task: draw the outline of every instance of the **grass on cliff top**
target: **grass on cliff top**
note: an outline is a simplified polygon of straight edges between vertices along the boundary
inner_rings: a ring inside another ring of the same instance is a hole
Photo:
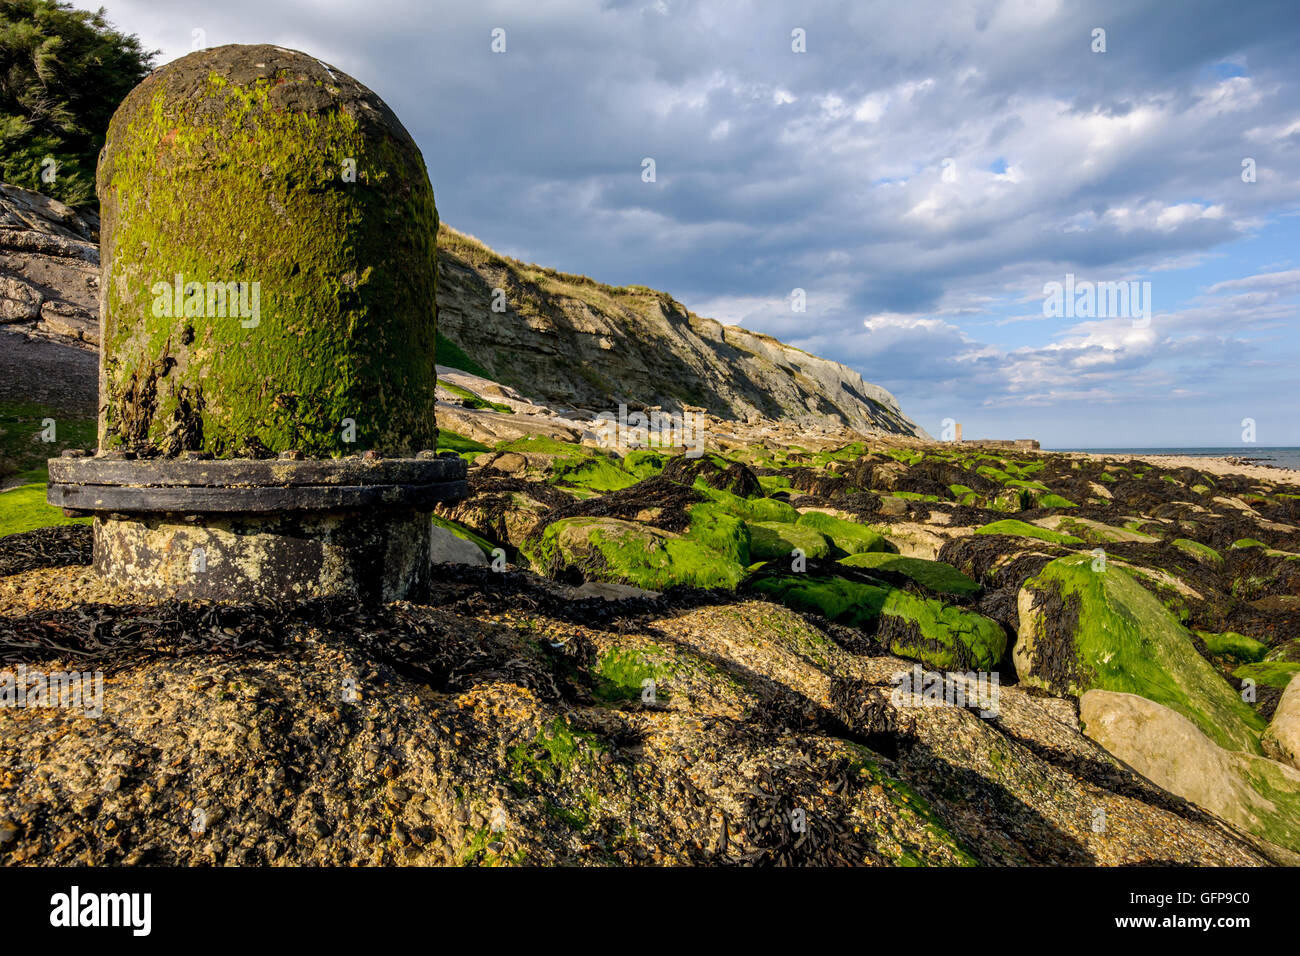
[[[643,304],[650,299],[671,300],[667,294],[639,285],[618,287],[605,284],[584,275],[566,273],[500,255],[474,236],[461,232],[441,222],[437,237],[439,251],[448,253],[478,268],[492,268],[509,272],[523,288],[509,296],[511,308],[523,314],[540,314],[528,293],[526,286],[531,284],[550,296],[562,296],[577,299],[599,310],[616,312],[633,304]]]

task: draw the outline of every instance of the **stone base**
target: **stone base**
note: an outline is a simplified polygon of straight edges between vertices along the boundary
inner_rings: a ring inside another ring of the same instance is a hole
[[[252,599],[293,600],[325,596],[346,596],[378,602],[420,598],[427,586],[430,563],[430,514],[426,512],[383,512],[258,516],[209,515],[187,519],[172,515],[96,516],[94,523],[94,567],[104,579],[152,598],[246,601]]]

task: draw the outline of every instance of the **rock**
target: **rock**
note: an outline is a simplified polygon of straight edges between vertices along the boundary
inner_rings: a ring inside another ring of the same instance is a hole
[[[764,335],[696,316],[666,294],[638,287],[618,288],[550,271],[543,282],[523,263],[498,255],[474,239],[444,226],[438,234],[438,313],[441,332],[503,383],[527,383],[529,398],[552,406],[567,405],[617,413],[619,403],[634,398],[646,406],[680,409],[683,405],[702,406],[720,418],[742,422],[784,418],[794,429],[832,425],[864,431],[922,436],[924,432],[902,413],[894,397],[844,365],[808,354]],[[494,288],[511,289],[506,313],[491,312]],[[724,443],[710,438],[710,450]]]
[[[905,516],[908,512],[908,505],[906,500],[894,497],[890,495],[885,495],[880,498],[878,509],[881,514],[892,516]]]
[[[1293,677],[1282,694],[1269,724],[1261,738],[1261,744],[1265,754],[1271,758],[1300,769],[1300,681]]]
[[[0,184],[0,289],[0,324],[12,324],[42,337],[73,342],[82,347],[98,343],[98,217],[89,212],[78,213],[56,200],[16,186]]]
[[[0,321],[5,323],[33,319],[40,315],[43,297],[39,290],[16,277],[0,274]]]
[[[525,552],[536,569],[544,573],[557,574],[573,567],[587,579],[625,583],[651,590],[662,590],[675,585],[710,588],[735,588],[744,575],[744,567],[723,554],[680,535],[613,518],[574,517],[560,520],[547,526],[538,544]]]
[[[581,427],[576,423],[567,423],[562,420],[504,413],[488,409],[473,409],[440,400],[437,404],[437,416],[441,427],[490,446],[500,442],[538,436],[568,442],[577,442],[581,437]]]
[[[941,671],[993,670],[1006,653],[1006,633],[995,621],[964,609],[946,605],[941,601],[916,597],[904,591],[833,577],[810,577],[803,573],[762,577],[749,583],[754,590],[772,596],[793,609],[816,612],[831,621],[878,633],[879,639],[892,653]]]
[[[1243,829],[1282,847],[1300,847],[1300,771],[1256,755],[1221,748],[1186,717],[1163,705],[1134,694],[1091,689],[1080,698],[1080,717],[1086,734],[1139,773],[1160,786],[1191,801]],[[1292,864],[1300,861],[1300,854],[1293,854]]]
[[[31,190],[7,184],[0,184],[0,237],[9,237],[17,233],[28,232],[91,244],[98,240],[99,218],[92,210],[77,211],[60,201]]]
[[[431,529],[431,564],[459,564],[480,566],[488,564],[489,560],[480,547],[472,542],[458,536],[448,529],[433,525]]]
[[[1003,659],[1007,644],[1007,635],[998,623],[979,614],[946,604],[938,599],[920,598],[901,590],[892,590],[881,608],[879,638],[895,655],[919,661],[935,670],[965,672],[973,670],[992,672]]]
[[[491,468],[506,475],[519,478],[534,478],[543,477],[549,472],[550,458],[541,456],[530,456],[514,452],[500,452],[498,453],[486,453],[475,460],[474,464],[475,468]]]
[[[891,460],[878,463],[872,466],[871,481],[873,488],[886,491],[893,490],[898,482],[908,474],[908,467],[901,462]]]
[[[764,494],[755,474],[748,468],[738,463],[720,464],[709,457],[690,458],[683,455],[669,459],[661,473],[665,479],[692,487],[698,479],[702,479],[709,487],[725,491],[742,498],[756,498]]]
[[[751,560],[758,561],[789,558],[795,548],[800,549],[806,558],[821,559],[828,555],[830,548],[826,538],[816,530],[796,524],[769,522],[749,522],[748,526],[751,534],[750,551]]]
[[[896,551],[883,534],[863,524],[842,519],[820,511],[810,510],[802,513],[797,520],[798,526],[817,531],[831,541],[835,548],[846,554],[855,554],[865,552],[885,552]]]
[[[1258,754],[1262,721],[1231,687],[1196,651],[1190,634],[1156,598],[1113,561],[1095,572],[1091,554],[1054,559],[1020,589],[1018,600],[1019,632],[1013,655],[1021,681],[1056,693],[1078,696],[1092,689],[1139,694],[1183,714],[1219,745]]]
[[[557,501],[571,501],[568,495],[546,487],[547,499],[543,500],[526,490],[501,492],[483,490],[464,501],[451,506],[441,506],[439,513],[488,540],[519,548],[536,529],[542,517],[548,513]],[[471,474],[471,490],[479,484]]]
[[[901,575],[913,581],[934,594],[967,597],[977,594],[980,590],[979,584],[947,563],[884,552],[861,552],[841,558],[839,563],[847,566],[880,570]]]
[[[637,598],[652,599],[657,599],[662,595],[658,592],[612,582],[589,581],[578,587],[571,589],[571,593],[575,599],[598,598],[608,601],[619,601]]]

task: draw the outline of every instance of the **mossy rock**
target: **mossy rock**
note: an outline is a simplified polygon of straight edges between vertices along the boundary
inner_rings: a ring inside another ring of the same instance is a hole
[[[1275,646],[1265,654],[1265,660],[1291,662],[1300,663],[1300,638],[1293,638]]]
[[[1057,494],[1046,494],[1038,497],[1036,505],[1042,508],[1074,508],[1079,506],[1076,503]]]
[[[823,535],[840,551],[847,554],[855,554],[867,552],[896,552],[897,550],[881,533],[865,525],[833,516],[824,512],[814,511],[807,511],[797,516],[797,522],[799,526],[811,529]]]
[[[1094,571],[1091,555],[1057,558],[1026,582],[1019,595],[1019,636],[1013,653],[1021,682],[1077,697],[1093,688],[1139,695],[1180,712],[1224,748],[1258,753],[1263,721],[1196,650],[1190,634],[1161,602],[1120,566],[1110,562],[1103,571]]]
[[[460,400],[460,404],[464,407],[476,409],[488,409],[505,414],[514,414],[514,410],[508,405],[491,401],[483,398],[469,389],[444,380],[440,382],[438,387],[449,392]]]
[[[704,502],[691,506],[688,510],[689,529],[686,534],[688,538],[716,551],[743,567],[751,564],[752,538],[750,526],[744,521],[728,513],[712,502]]]
[[[1214,548],[1186,538],[1177,538],[1170,543],[1201,563],[1217,567],[1221,567],[1223,563],[1223,557]]]
[[[1007,487],[1016,488],[1047,493],[1050,493],[1050,488],[1037,480],[1013,479],[1006,482]]]
[[[988,535],[995,534],[1029,538],[1062,545],[1080,545],[1085,544],[1084,540],[1073,535],[1065,534],[1015,519],[1003,519],[984,526],[976,530],[975,534]]]
[[[734,589],[745,576],[745,567],[724,554],[688,538],[633,522],[610,518],[572,517],[557,521],[546,527],[537,543],[529,545],[525,553],[538,572],[554,575],[574,567],[587,579],[625,583],[651,590],[661,591],[674,586]]]
[[[776,499],[763,497],[747,498],[741,497],[724,490],[710,487],[697,483],[694,487],[703,493],[723,510],[732,515],[746,521],[795,523],[799,518],[799,511],[787,503]]]
[[[937,495],[924,493],[904,491],[896,491],[890,493],[893,497],[904,500],[937,503],[943,500]]]
[[[306,54],[268,45],[230,45],[193,52],[153,72],[125,98],[109,124],[97,174],[102,223],[103,296],[100,445],[168,456],[194,449],[229,458],[295,449],[316,457],[374,449],[386,455],[406,455],[435,447],[437,210],[420,150],[389,108],[371,90]],[[355,442],[345,442],[347,418],[355,424]],[[231,293],[248,308],[232,315]]]
[[[758,477],[759,484],[765,494],[769,496],[776,492],[784,491],[788,491],[792,489],[792,483],[790,478],[785,475],[764,475]]]
[[[474,544],[482,550],[489,557],[496,546],[491,542],[455,521],[433,514],[430,521],[436,526],[444,529],[461,538]]]
[[[1201,638],[1210,652],[1217,656],[1228,657],[1241,662],[1257,662],[1263,660],[1269,648],[1263,643],[1248,636],[1233,632],[1216,633],[1197,630],[1196,634]]]
[[[664,478],[685,485],[723,491],[744,499],[760,497],[763,491],[755,474],[745,465],[727,460],[717,455],[710,455],[694,458],[683,455],[669,459],[661,473]]]
[[[669,460],[667,456],[657,451],[644,449],[638,449],[627,452],[622,461],[622,469],[640,480],[654,476],[661,473]]]
[[[440,429],[437,438],[437,451],[454,451],[471,461],[479,453],[489,450],[485,444],[447,429]]]
[[[573,488],[579,488],[594,492],[607,492],[620,490],[638,483],[640,479],[622,468],[617,457],[600,454],[592,454],[578,457],[556,459],[551,468],[551,479],[555,484]]]
[[[1089,544],[1104,544],[1120,542],[1155,543],[1159,541],[1157,537],[1126,527],[1116,527],[1096,520],[1059,515],[1054,515],[1034,521],[1038,525],[1065,534],[1077,537]]]
[[[1240,680],[1253,680],[1257,684],[1279,689],[1285,689],[1296,673],[1300,671],[1300,663],[1279,661],[1261,661],[1242,665],[1233,671],[1233,676]]]
[[[1022,489],[1005,489],[991,495],[984,496],[983,507],[987,510],[1005,513],[1015,513],[1027,509],[1031,504],[1029,492]]]
[[[1253,538],[1242,538],[1234,541],[1230,547],[1234,549],[1251,548],[1257,547],[1266,549],[1270,546],[1263,542]]]
[[[900,590],[892,590],[880,611],[879,635],[893,654],[920,662],[931,669],[947,671],[993,670],[1004,657],[1007,646],[1007,636],[1000,624],[982,615],[946,604],[936,599],[921,598]]]
[[[812,528],[796,524],[773,522],[750,522],[748,525],[751,537],[750,552],[753,561],[762,561],[790,557],[794,549],[799,548],[807,558],[822,559],[830,553],[830,545],[822,534]]]
[[[937,594],[945,594],[960,597],[969,597],[979,592],[980,586],[977,582],[947,563],[889,553],[871,552],[862,552],[840,559],[839,563],[852,567],[883,570],[904,575],[927,590]]]
[[[834,577],[811,577],[805,574],[791,574],[756,578],[748,585],[755,591],[769,595],[792,609],[819,614],[829,620],[871,632],[876,628],[880,611],[890,593],[890,589]]]

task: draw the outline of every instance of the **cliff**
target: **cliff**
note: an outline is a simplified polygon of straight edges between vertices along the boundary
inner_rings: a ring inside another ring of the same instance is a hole
[[[445,226],[439,232],[439,332],[473,360],[466,370],[486,375],[546,404],[599,411],[625,403],[632,407],[697,405],[722,420],[773,419],[844,427],[863,432],[927,437],[901,410],[893,395],[844,365],[812,355],[770,337],[696,315],[667,294],[641,286],[614,287],[501,256],[477,240]],[[441,364],[459,365],[439,355]]]

